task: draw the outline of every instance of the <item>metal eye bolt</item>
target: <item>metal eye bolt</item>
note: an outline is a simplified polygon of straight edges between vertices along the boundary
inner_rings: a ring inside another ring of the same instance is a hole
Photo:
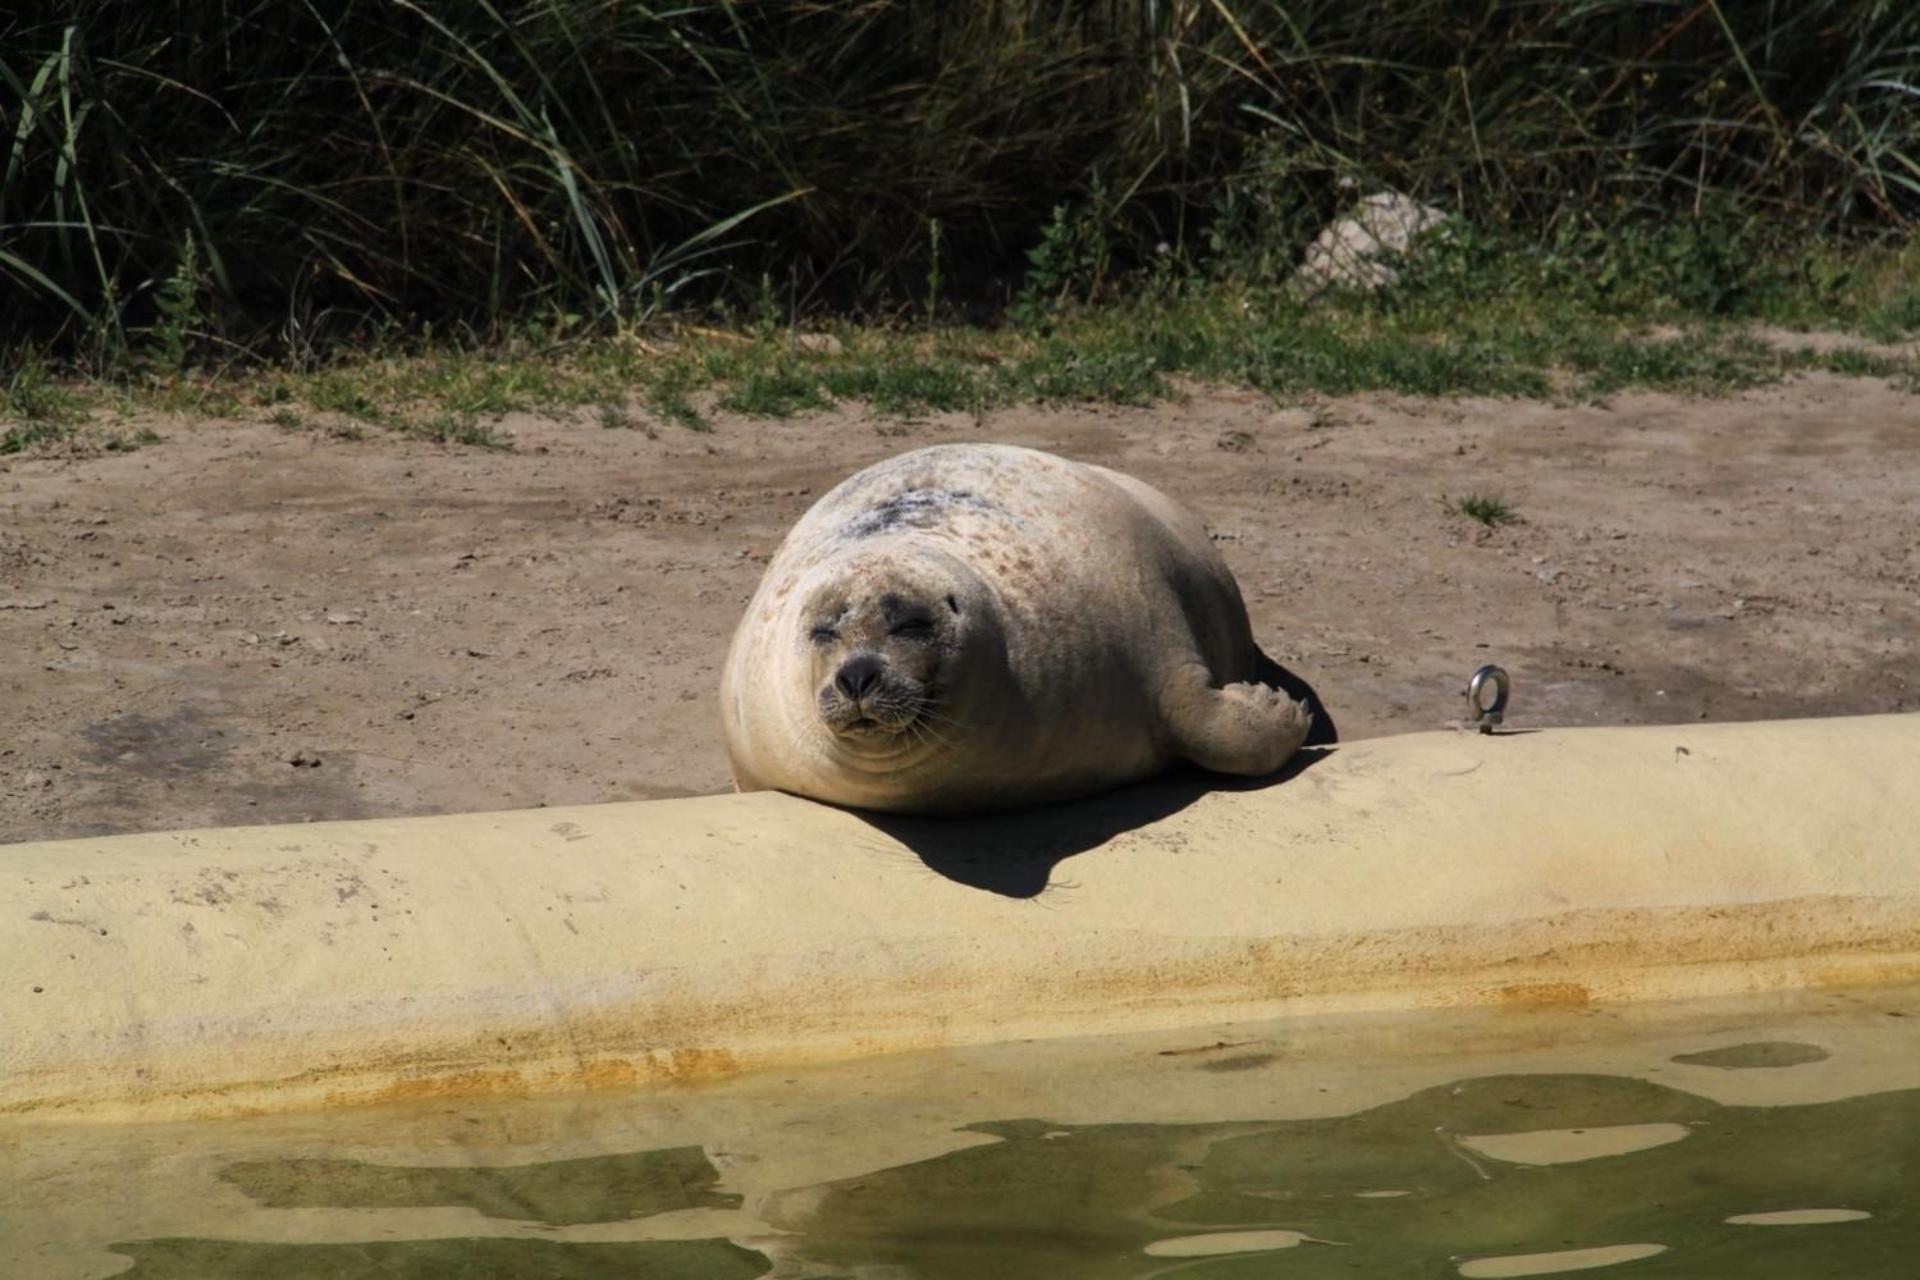
[[[1480,733],[1491,734],[1496,726],[1502,723],[1504,711],[1509,701],[1510,681],[1507,671],[1496,665],[1484,665],[1474,672],[1465,693],[1469,705],[1470,717]],[[1491,706],[1483,704],[1484,692],[1490,684],[1495,689]]]

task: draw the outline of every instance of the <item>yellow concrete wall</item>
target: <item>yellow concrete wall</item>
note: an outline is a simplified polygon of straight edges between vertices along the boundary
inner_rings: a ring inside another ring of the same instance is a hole
[[[1282,784],[1213,792],[1179,780],[1050,812],[961,821],[878,821],[771,794],[415,819],[154,834],[0,847],[0,1113],[175,1116],[460,1093],[622,1086],[938,1044],[1168,1027],[1327,1009],[1628,1000],[1907,980],[1920,976],[1920,715],[1754,724],[1412,736],[1344,744]]]

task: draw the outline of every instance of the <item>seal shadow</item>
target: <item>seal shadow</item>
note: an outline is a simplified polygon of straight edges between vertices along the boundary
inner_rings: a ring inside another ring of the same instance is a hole
[[[972,815],[931,817],[852,811],[862,820],[910,849],[932,871],[959,884],[1012,898],[1033,899],[1049,887],[1055,867],[1065,860],[1101,846],[1118,835],[1169,817],[1211,792],[1259,790],[1287,783],[1330,755],[1337,738],[1336,724],[1309,683],[1260,653],[1256,676],[1261,682],[1307,702],[1315,721],[1303,747],[1276,774],[1255,778],[1213,774],[1187,764],[1135,784],[1072,801]]]
[[[1259,682],[1280,690],[1292,699],[1305,701],[1314,718],[1303,747],[1325,747],[1335,745],[1339,740],[1336,722],[1318,693],[1308,681],[1279,664],[1264,652],[1256,649],[1255,679]]]

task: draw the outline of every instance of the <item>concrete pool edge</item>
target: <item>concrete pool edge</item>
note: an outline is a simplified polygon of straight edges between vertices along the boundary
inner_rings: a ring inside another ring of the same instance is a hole
[[[1279,785],[1214,791],[1180,779],[1058,811],[949,823],[876,821],[777,795],[733,796],[477,815],[151,834],[0,848],[0,1113],[172,1117],[430,1096],[628,1086],[896,1050],[1043,1036],[1086,1035],[1350,1009],[1643,1000],[1913,980],[1920,965],[1920,715],[1726,725],[1561,730],[1511,735],[1426,734],[1345,744]]]

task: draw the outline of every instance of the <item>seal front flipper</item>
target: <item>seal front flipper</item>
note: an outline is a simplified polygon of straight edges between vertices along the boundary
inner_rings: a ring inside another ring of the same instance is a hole
[[[1295,702],[1280,691],[1261,683],[1234,683],[1218,688],[1211,687],[1202,667],[1194,667],[1183,686],[1173,691],[1164,710],[1176,753],[1201,767],[1219,773],[1246,776],[1262,776],[1277,772],[1305,741],[1313,721],[1305,702]]]

